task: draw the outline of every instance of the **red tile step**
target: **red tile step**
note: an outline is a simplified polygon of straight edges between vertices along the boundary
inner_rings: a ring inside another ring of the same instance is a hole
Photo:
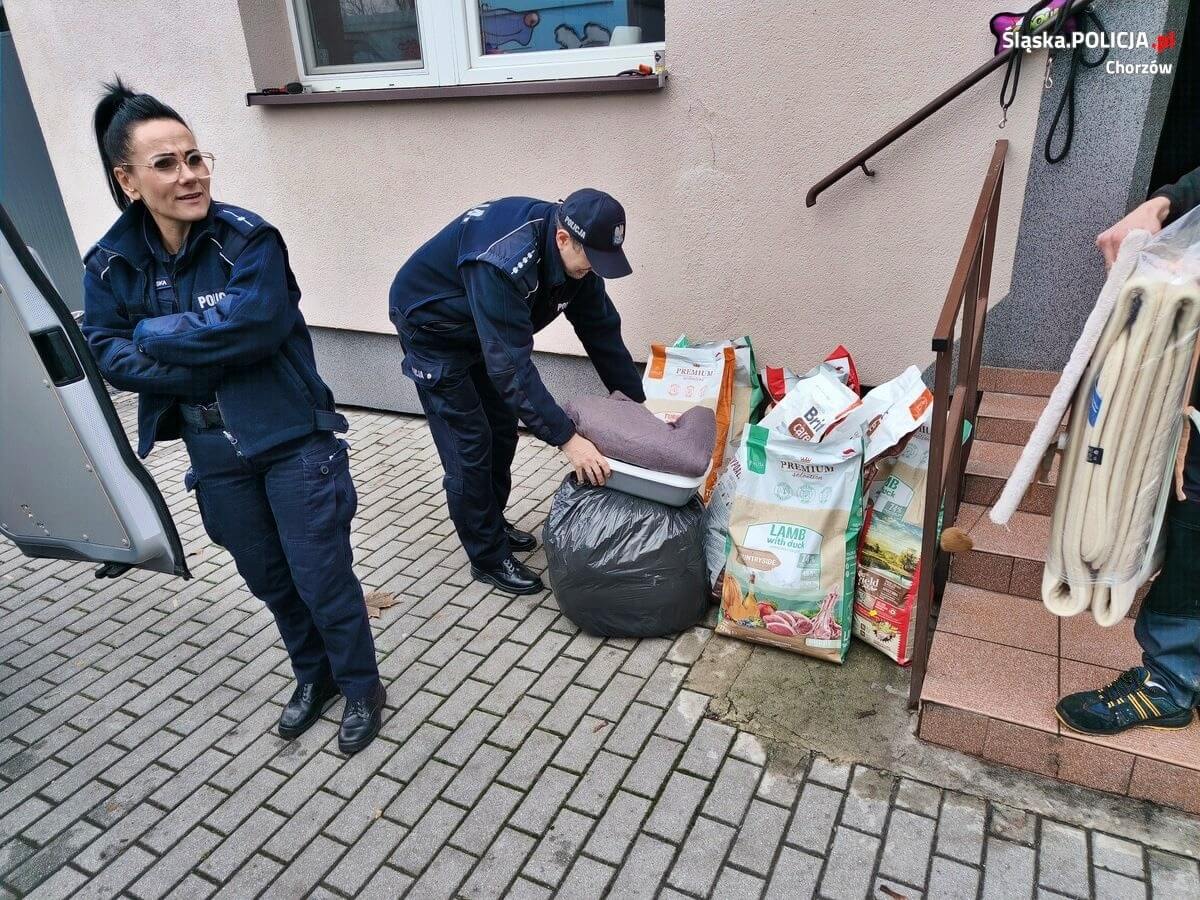
[[[991,392],[983,394],[978,411],[977,440],[1019,445],[1023,446],[1028,440],[1037,421],[1046,405],[1046,399],[1039,396]]]
[[[923,689],[918,733],[922,739],[1005,765],[1113,793],[1141,798],[1200,814],[1200,721],[1181,731],[1135,730],[1110,739],[1077,734],[1059,724],[1053,708],[1063,693],[1100,687],[1112,680],[1120,669],[1136,664],[1141,657],[1128,619],[1109,629],[1102,629],[1087,615],[1058,620],[1036,600],[953,584],[946,588]]]
[[[951,582],[1040,601],[1042,578],[1050,531],[1050,516],[1018,510],[1006,526],[995,525],[985,516],[988,506],[963,503],[956,525],[969,534],[975,546],[970,552],[954,554],[950,570]]]
[[[998,499],[1006,481],[1011,474],[1024,447],[1011,444],[976,440],[972,447],[965,474],[962,502],[989,507]],[[1058,465],[1056,461],[1046,483],[1034,481],[1017,507],[1020,511],[1049,516],[1053,510]]]
[[[1060,379],[1061,373],[1057,371],[1042,371],[989,367],[981,367],[978,386],[983,393],[999,393],[1033,397],[1048,398]]]

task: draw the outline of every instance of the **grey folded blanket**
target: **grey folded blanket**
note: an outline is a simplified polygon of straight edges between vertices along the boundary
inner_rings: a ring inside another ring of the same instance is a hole
[[[712,459],[716,438],[716,417],[711,409],[700,407],[689,409],[671,423],[664,422],[644,406],[617,391],[608,397],[584,397],[569,402],[563,407],[575,425],[577,431],[597,446],[600,451],[610,458],[648,469],[690,477],[698,477],[706,472]]]

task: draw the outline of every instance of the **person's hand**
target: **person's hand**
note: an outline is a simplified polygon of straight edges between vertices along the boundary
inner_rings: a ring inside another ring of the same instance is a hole
[[[1117,257],[1121,243],[1131,231],[1139,229],[1147,231],[1152,235],[1156,234],[1163,228],[1163,223],[1170,211],[1170,200],[1164,197],[1155,197],[1143,203],[1110,228],[1097,237],[1096,244],[1104,256],[1106,268],[1111,268]]]
[[[593,443],[577,433],[576,434],[561,448],[569,460],[580,483],[588,483],[596,485],[604,485],[611,473],[611,468],[606,458]]]

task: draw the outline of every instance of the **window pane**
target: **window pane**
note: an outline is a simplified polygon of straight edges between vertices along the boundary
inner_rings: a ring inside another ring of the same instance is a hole
[[[307,49],[315,70],[334,69],[378,70],[387,69],[420,68],[423,64],[415,5],[417,0],[298,0],[300,15],[306,16],[310,45]]]
[[[665,30],[664,0],[496,0],[492,2],[478,1],[483,49],[484,54],[499,54],[612,46],[663,41]]]

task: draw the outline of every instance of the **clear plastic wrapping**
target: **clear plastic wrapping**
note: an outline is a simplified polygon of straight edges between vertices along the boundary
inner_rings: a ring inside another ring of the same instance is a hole
[[[1161,565],[1160,528],[1174,485],[1176,457],[1183,429],[1188,426],[1185,411],[1194,372],[1200,313],[1200,214],[1197,210],[1161,232],[1143,250],[1132,274],[1123,286],[1072,401],[1060,470],[1042,591],[1045,604],[1056,615],[1074,615],[1090,608],[1098,623],[1111,626],[1128,614],[1137,593]]]

